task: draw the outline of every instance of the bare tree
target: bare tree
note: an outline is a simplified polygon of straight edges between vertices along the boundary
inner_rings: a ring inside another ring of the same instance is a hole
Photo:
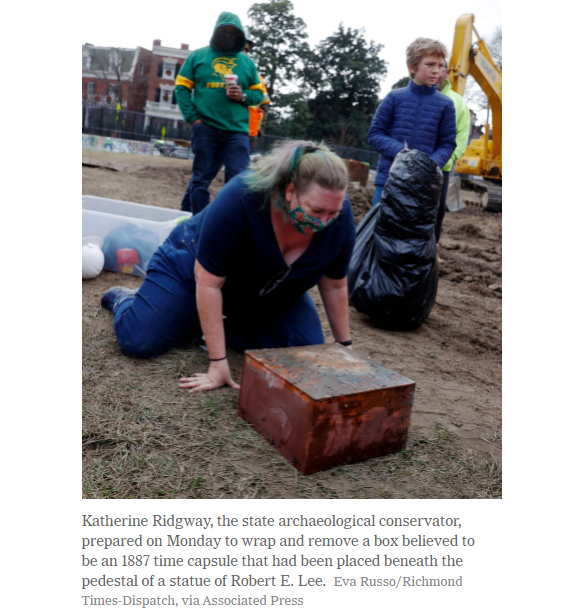
[[[502,27],[497,27],[494,33],[489,41],[486,41],[486,45],[491,55],[494,62],[501,70],[502,68]]]
[[[108,94],[111,98],[111,102],[117,102],[123,106],[122,87],[123,82],[127,81],[129,77],[129,70],[124,71],[125,58],[124,49],[113,47],[98,48],[88,43],[83,46],[83,73],[87,72],[94,75],[94,77],[106,83],[108,87]]]
[[[464,94],[464,98],[466,103],[470,109],[477,113],[486,110],[488,106],[488,99],[486,95],[470,74],[467,79]]]

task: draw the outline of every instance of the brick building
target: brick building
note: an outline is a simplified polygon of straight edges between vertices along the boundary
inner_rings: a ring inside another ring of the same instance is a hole
[[[90,44],[82,45],[82,92],[84,101],[90,104],[107,106],[115,108],[120,101],[122,109],[143,112],[147,97],[148,84],[152,51],[139,47],[132,49],[113,47],[96,47]]]
[[[176,102],[175,89],[175,80],[181,67],[190,53],[189,44],[181,44],[180,49],[160,45],[162,40],[154,40],[151,51],[146,103],[144,107],[145,117],[145,127],[150,125],[154,132],[163,127],[176,129],[180,122],[184,121],[181,113]]]
[[[86,125],[93,120],[102,121],[101,107],[115,110],[119,101],[123,111],[134,111],[145,115],[136,118],[124,115],[122,120],[129,121],[133,131],[143,135],[159,137],[165,127],[167,131],[167,137],[187,137],[188,129],[176,102],[175,89],[175,78],[190,52],[188,44],[182,44],[180,48],[163,47],[160,40],[155,40],[151,50],[140,47],[134,49],[111,47],[96,47],[86,43],[82,48],[82,90],[83,100],[89,107],[89,112],[84,114]],[[109,112],[109,120],[115,126],[115,113]],[[110,131],[110,126],[102,126],[104,135]]]

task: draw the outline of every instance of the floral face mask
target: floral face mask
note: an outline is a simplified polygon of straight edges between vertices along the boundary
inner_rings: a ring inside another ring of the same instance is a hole
[[[308,214],[299,206],[289,212],[290,219],[294,228],[302,234],[308,234],[321,231],[333,222],[337,217],[328,220],[325,224],[319,219]]]

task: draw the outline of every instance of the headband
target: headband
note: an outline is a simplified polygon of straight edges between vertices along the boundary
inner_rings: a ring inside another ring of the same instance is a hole
[[[301,159],[305,154],[312,153],[318,151],[317,147],[313,146],[299,145],[296,149],[292,158],[292,163],[291,161],[289,176],[292,177],[299,164]]]

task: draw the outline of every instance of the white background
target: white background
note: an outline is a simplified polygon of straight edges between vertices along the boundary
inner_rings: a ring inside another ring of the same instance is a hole
[[[505,247],[504,314],[504,456],[505,476],[504,499],[495,501],[296,501],[81,501],[80,411],[81,401],[79,260],[76,255],[80,229],[79,108],[79,44],[117,42],[87,39],[86,29],[99,10],[108,16],[106,28],[111,31],[113,18],[136,31],[136,23],[125,18],[124,8],[147,8],[165,31],[148,31],[129,46],[161,35],[165,43],[190,42],[189,37],[169,33],[180,17],[168,14],[168,5],[133,3],[68,4],[55,2],[4,8],[2,122],[2,312],[3,316],[2,453],[2,553],[3,607],[8,610],[79,610],[81,513],[208,515],[275,512],[291,514],[459,515],[477,544],[463,573],[467,586],[460,590],[400,592],[381,589],[369,591],[323,589],[322,601],[304,610],[379,610],[398,605],[401,610],[562,610],[568,607],[569,494],[567,268],[570,221],[566,164],[569,133],[566,105],[568,85],[567,15],[554,2],[530,3],[505,2],[504,67],[506,73],[505,154],[508,182],[504,188]],[[407,42],[423,31],[411,27],[415,2],[401,3],[409,16],[388,24]],[[451,15],[441,37],[452,36],[452,25],[460,3],[424,4],[431,13]],[[327,36],[340,19],[354,28],[363,24],[351,21],[353,1],[322,32]],[[336,5],[323,3],[322,20],[329,19]],[[188,13],[197,15],[196,4],[188,3]],[[379,3],[370,3],[371,9],[380,12]],[[378,17],[379,28],[389,19]]]
[[[298,585],[298,575],[302,575],[305,583],[309,577],[323,577],[326,587],[172,588],[138,588],[137,597],[164,596],[169,592],[177,599],[194,595],[203,600],[205,595],[212,597],[260,596],[303,597],[303,609],[312,611],[357,609],[379,610],[394,606],[406,610],[422,605],[425,610],[446,610],[457,604],[466,610],[480,610],[492,599],[498,602],[510,577],[504,552],[510,543],[509,533],[503,528],[502,501],[399,501],[257,500],[183,502],[170,500],[167,504],[146,501],[105,503],[86,499],[82,504],[82,513],[93,514],[112,511],[116,516],[147,516],[152,525],[152,514],[183,516],[273,516],[277,517],[322,516],[376,516],[377,522],[380,517],[416,516],[461,517],[461,528],[408,528],[366,527],[349,529],[320,527],[312,530],[300,527],[278,528],[220,528],[216,526],[212,529],[137,528],[123,529],[119,535],[132,536],[141,533],[155,537],[163,537],[163,548],[147,549],[143,553],[174,557],[221,556],[268,556],[271,564],[272,554],[281,557],[297,554],[298,566],[285,568],[248,568],[241,565],[234,568],[203,570],[186,566],[179,568],[75,568],[76,585],[81,585],[80,577],[137,575],[191,576],[234,574],[260,577],[286,574]],[[427,548],[379,547],[339,548],[327,547],[281,548],[277,546],[271,550],[248,547],[209,549],[194,547],[166,547],[167,536],[197,537],[203,534],[208,537],[275,537],[297,537],[302,533],[313,537],[352,538],[397,537],[400,544],[403,533],[410,537],[474,537],[474,547]],[[334,587],[334,577],[355,578],[360,586],[360,576],[397,579],[400,575],[433,578],[463,578],[463,587],[434,588]],[[438,567],[384,568],[384,554],[393,557],[423,557],[431,554],[438,559]],[[336,558],[346,554],[350,557],[381,557],[381,567],[336,569]],[[72,598],[87,594],[102,597],[135,593],[135,589],[107,587],[75,591]],[[306,557],[333,557],[333,567],[300,567],[301,553]],[[120,531],[115,528],[83,528],[80,537],[116,537]],[[118,556],[122,554],[141,554],[141,549],[99,551],[93,548],[81,552],[87,556]],[[442,568],[442,554],[464,558],[462,568]],[[77,562],[82,562],[78,546]]]

